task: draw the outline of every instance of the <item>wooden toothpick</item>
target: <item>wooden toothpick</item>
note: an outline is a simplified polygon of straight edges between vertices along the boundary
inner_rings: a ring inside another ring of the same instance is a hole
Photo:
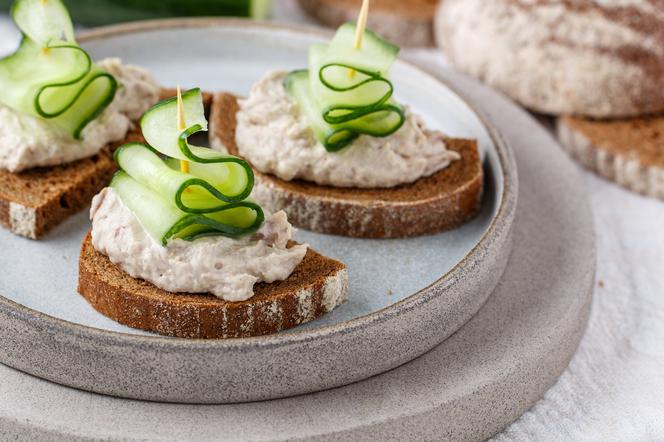
[[[179,84],[177,87],[177,118],[178,130],[182,131],[186,129],[186,124],[183,106],[181,91]],[[188,161],[184,160],[180,160],[180,168],[181,172],[185,173],[189,173],[189,165]]]
[[[354,44],[354,49],[359,50],[361,47],[363,34],[364,34],[366,27],[369,9],[369,0],[363,0],[360,11],[357,21],[356,26],[356,30]],[[351,69],[349,73],[350,78],[354,78],[356,71],[353,69]]]
[[[356,31],[354,43],[354,49],[361,49],[362,38],[366,27],[368,15],[369,7],[369,0],[363,0],[358,18],[356,27]]]

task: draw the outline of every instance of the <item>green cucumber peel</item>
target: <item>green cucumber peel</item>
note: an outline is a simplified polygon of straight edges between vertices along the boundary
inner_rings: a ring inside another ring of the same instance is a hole
[[[80,139],[84,128],[101,114],[106,107],[113,101],[118,85],[114,77],[93,63],[90,57],[75,41],[73,27],[68,13],[61,0],[16,0],[11,11],[12,17],[23,34],[22,40],[16,52],[0,60],[0,85],[5,92],[0,97],[2,103],[18,111],[45,119],[76,139]]]
[[[111,184],[127,207],[131,210],[149,234],[164,246],[171,239],[193,240],[201,237],[220,235],[234,238],[254,232],[261,226],[264,220],[264,212],[257,203],[249,199],[254,183],[253,171],[247,162],[239,158],[222,154],[211,149],[189,145],[188,137],[207,128],[200,89],[192,89],[182,94],[184,113],[189,127],[181,131],[176,127],[177,99],[164,100],[146,112],[141,121],[143,134],[149,144],[137,143],[128,143],[117,149],[114,156],[121,170]],[[189,172],[180,171],[180,161],[187,159]]]
[[[321,67],[319,71],[319,82],[332,91],[339,92],[345,92],[359,90],[365,86],[370,85],[375,85],[376,82],[383,83],[386,88],[385,93],[370,104],[360,105],[336,104],[329,106],[323,110],[323,117],[326,122],[330,124],[342,124],[362,117],[380,110],[392,109],[397,106],[391,105],[383,106],[393,94],[393,84],[379,73],[360,69],[346,64],[328,64]],[[333,67],[340,67],[349,70],[355,70],[357,76],[364,76],[368,77],[356,83],[346,86],[334,84],[325,78],[325,69]]]
[[[317,138],[330,153],[341,150],[362,134],[377,137],[386,137],[397,131],[405,121],[405,109],[392,99],[394,88],[388,77],[389,69],[399,53],[399,47],[384,40],[370,30],[365,30],[362,47],[358,50],[353,48],[355,29],[355,24],[346,24],[341,26],[329,44],[314,44],[309,49],[309,69],[290,72],[285,83],[285,87],[298,103],[301,111],[308,119]]]

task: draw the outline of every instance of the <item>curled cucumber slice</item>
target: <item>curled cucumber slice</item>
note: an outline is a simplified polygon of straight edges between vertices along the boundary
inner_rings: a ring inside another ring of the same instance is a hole
[[[177,99],[164,100],[146,112],[141,121],[141,128],[148,144],[129,143],[116,150],[115,158],[121,170],[114,178],[111,184],[123,202],[134,214],[149,234],[162,245],[166,245],[169,239],[178,238],[191,240],[205,236],[221,235],[235,238],[255,231],[263,224],[264,213],[258,204],[249,199],[254,183],[253,171],[244,160],[206,148],[189,145],[187,137],[208,127],[204,116],[202,94],[198,88],[182,93],[184,115],[187,127],[184,131],[177,128]],[[180,170],[180,160],[189,161],[189,171],[185,173]]]
[[[345,24],[340,27],[335,36],[329,44],[313,44],[309,50],[309,70],[293,71],[287,76],[285,87],[298,103],[302,112],[309,120],[316,136],[328,151],[338,151],[345,147],[361,134],[382,137],[388,136],[398,130],[406,119],[403,108],[391,98],[393,93],[393,86],[388,77],[389,69],[399,53],[398,47],[382,39],[371,31],[365,31],[361,48],[354,49],[355,24]]]
[[[241,201],[248,197],[252,189],[253,173],[246,170],[239,158],[227,156],[228,162],[212,163],[190,163],[189,173],[180,172],[178,160],[171,159],[163,160],[152,150],[146,144],[132,143],[123,146],[116,151],[115,157],[119,167],[137,181],[175,202],[176,206],[182,210],[191,213],[210,213],[221,209],[229,203]]]
[[[117,82],[113,76],[94,64],[87,53],[75,42],[72,24],[69,15],[61,0],[17,0],[12,9],[12,17],[24,36],[16,52],[0,60],[0,87],[4,91],[0,96],[0,102],[19,111],[48,120],[79,140],[85,126],[100,115],[113,100],[117,87]]]
[[[244,201],[228,204],[216,212],[204,214],[188,213],[181,210],[162,194],[139,182],[123,171],[119,171],[114,177],[110,185],[137,218],[145,230],[156,240],[165,246],[170,239],[180,238],[188,241],[207,236],[219,235],[235,237],[258,230],[264,219],[263,212],[257,204],[251,201]]]

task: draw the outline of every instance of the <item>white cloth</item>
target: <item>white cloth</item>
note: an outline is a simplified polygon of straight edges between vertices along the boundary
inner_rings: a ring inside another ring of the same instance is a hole
[[[568,368],[558,381],[534,407],[494,439],[499,442],[514,441],[641,441],[664,440],[664,202],[636,195],[584,171],[586,186],[595,218],[598,257],[597,282],[589,325],[578,351]],[[16,47],[19,35],[6,16],[0,18],[0,53],[8,53]],[[275,19],[309,22],[297,9],[293,0],[279,0],[276,4]],[[441,68],[445,66],[443,55],[434,50],[403,51],[411,59]]]
[[[576,355],[560,379],[535,406],[501,434],[495,437],[495,441],[643,441],[664,440],[664,202],[639,196],[585,172],[586,189],[589,195],[595,219],[598,260],[596,286],[589,324]]]

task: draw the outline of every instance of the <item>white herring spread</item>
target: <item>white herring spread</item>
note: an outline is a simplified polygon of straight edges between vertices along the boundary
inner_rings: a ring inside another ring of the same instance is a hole
[[[445,138],[442,133],[426,129],[422,119],[407,109],[405,122],[398,131],[387,137],[380,138],[363,135],[358,138],[348,147],[337,153],[329,153],[316,138],[305,116],[300,113],[297,104],[288,94],[283,85],[286,72],[276,71],[267,74],[253,87],[248,98],[239,102],[240,109],[237,114],[236,142],[240,156],[245,157],[259,171],[275,175],[284,180],[301,179],[319,184],[340,187],[360,187],[364,188],[391,187],[405,183],[410,183],[443,169],[460,156],[457,152],[446,149]]]
[[[159,88],[152,76],[145,70],[135,66],[122,64],[118,58],[103,59],[98,65],[113,75],[118,82],[118,88],[113,101],[99,116],[84,128],[81,140],[76,140],[59,128],[53,125],[47,120],[29,115],[0,104],[0,168],[12,172],[19,172],[33,167],[59,165],[94,155],[109,143],[121,141],[145,111],[159,100]]]
[[[171,240],[166,247],[156,242],[144,229],[138,220],[114,192],[112,188],[106,188],[93,199],[91,211],[93,246],[132,277],[143,279],[162,289],[172,292],[211,293],[227,301],[241,301],[253,297],[253,285],[258,282],[268,283],[286,279],[305,256],[308,245],[298,245],[287,249],[287,243],[294,232],[283,211],[273,214],[265,213],[265,222],[256,233],[236,239],[219,236],[203,238],[191,242],[180,239]]]

